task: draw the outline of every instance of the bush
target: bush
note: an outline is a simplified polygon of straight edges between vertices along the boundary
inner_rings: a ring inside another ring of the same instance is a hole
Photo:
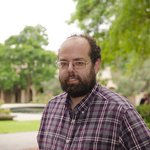
[[[9,115],[10,114],[10,110],[8,109],[0,108],[0,115],[3,114]]]
[[[0,99],[0,105],[4,104],[4,100]]]
[[[31,103],[36,103],[43,104],[47,104],[48,102],[52,97],[52,95],[44,93],[40,94],[39,93],[36,97]]]
[[[150,129],[150,104],[143,104],[145,105],[141,105],[137,106],[137,110],[145,121],[149,127]]]
[[[10,110],[8,109],[0,108],[0,120],[13,120],[14,116],[13,117],[10,113]]]

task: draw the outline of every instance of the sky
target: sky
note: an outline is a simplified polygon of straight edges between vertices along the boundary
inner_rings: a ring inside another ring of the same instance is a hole
[[[76,33],[80,33],[80,31],[76,24],[70,25],[69,26],[66,22],[70,17],[71,13],[74,12],[75,8],[75,3],[71,0],[0,0],[0,43],[2,43],[8,38],[13,35],[18,35],[25,27],[26,26],[35,26],[39,24],[46,28],[49,40],[49,44],[47,48],[48,49],[52,50],[57,51],[62,42],[69,36]]]

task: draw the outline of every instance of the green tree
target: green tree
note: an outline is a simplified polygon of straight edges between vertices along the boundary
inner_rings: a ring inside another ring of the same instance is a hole
[[[105,34],[106,34],[106,30],[101,28],[103,24],[108,25],[112,22],[112,18],[116,13],[116,8],[118,3],[116,2],[119,0],[101,0],[103,1],[95,0],[74,0],[76,3],[76,9],[74,13],[73,13],[69,22],[70,23],[74,23],[75,21],[77,22],[79,27],[86,33],[90,34],[97,38],[98,40],[102,40],[103,39]]]
[[[5,45],[2,45],[1,43],[0,48],[0,89],[4,89],[5,90],[13,88],[14,82],[16,82],[18,79],[18,77],[13,69],[12,69],[9,59],[6,59],[5,55],[6,57],[5,49],[6,49]]]
[[[117,82],[118,88],[118,92],[120,92],[124,95],[128,96],[132,95],[136,95],[138,93],[142,91],[142,92],[146,90],[146,91],[150,93],[150,70],[149,72],[150,64],[150,58],[149,60],[147,59],[143,64],[141,67],[134,69],[133,73],[129,75],[128,76],[123,74],[121,71],[122,70],[113,71],[112,75],[115,82],[116,84]]]
[[[141,75],[137,70],[141,69],[150,57],[150,27],[149,29],[150,23],[150,1],[146,0],[101,0],[103,1],[95,0],[74,0],[76,3],[76,9],[71,18],[69,23],[77,22],[79,26],[84,32],[94,36],[102,48],[102,64],[107,66],[108,65],[112,67],[116,72],[119,68],[121,76],[125,78],[127,77],[133,78],[137,83],[139,78],[141,83],[141,77],[143,82],[147,82],[143,85],[146,90],[146,86],[150,81],[150,77],[145,81],[145,76],[141,76]],[[103,26],[108,27],[103,29]],[[136,76],[135,74],[136,71]]]
[[[3,83],[1,87],[1,88],[9,90],[19,88],[28,90],[32,85],[37,89],[41,87],[43,81],[47,81],[54,77],[56,69],[55,63],[56,59],[56,55],[54,52],[46,50],[44,48],[48,43],[48,37],[47,39],[46,29],[40,25],[38,25],[34,27],[30,26],[27,26],[21,31],[19,35],[16,35],[12,36],[6,40],[4,46],[1,46],[0,53],[2,59],[1,60],[1,65],[0,82]]]
[[[103,45],[105,47],[104,50],[104,59],[107,60],[107,59],[119,68],[124,69],[125,72],[129,71],[128,73],[132,72],[136,65],[137,67],[142,66],[146,59],[149,59],[150,55],[149,48],[150,50],[150,27],[149,29],[150,23],[150,2],[146,0],[136,0],[131,1],[127,0],[122,0],[124,1],[120,1],[119,6],[117,9],[118,10],[118,14],[116,14],[116,17],[111,26]]]
[[[74,0],[76,3],[76,8],[75,12],[71,15],[70,23],[77,21],[78,25],[84,32],[92,35],[95,37],[102,47],[103,57],[105,61],[104,63],[113,65],[121,68],[126,67],[132,68],[135,63],[139,62],[140,57],[140,62],[148,58],[150,54],[149,52],[150,46],[150,27],[149,29],[150,21],[150,2],[146,0],[102,0],[103,1],[95,0]],[[103,26],[110,27],[103,30]],[[118,56],[120,60],[120,63],[118,63]]]

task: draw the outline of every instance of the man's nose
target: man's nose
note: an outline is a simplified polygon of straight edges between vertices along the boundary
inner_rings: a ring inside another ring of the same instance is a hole
[[[74,66],[73,63],[70,62],[68,67],[68,71],[71,72],[74,70]]]

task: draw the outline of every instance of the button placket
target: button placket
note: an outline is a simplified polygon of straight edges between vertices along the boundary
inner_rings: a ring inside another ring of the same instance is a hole
[[[69,145],[69,143],[71,143],[73,131],[75,125],[76,117],[75,115],[74,118],[72,118],[69,130],[68,129],[68,134],[66,140],[66,144],[65,149],[68,149]]]
[[[66,139],[66,140],[67,145],[70,141],[69,139]]]

